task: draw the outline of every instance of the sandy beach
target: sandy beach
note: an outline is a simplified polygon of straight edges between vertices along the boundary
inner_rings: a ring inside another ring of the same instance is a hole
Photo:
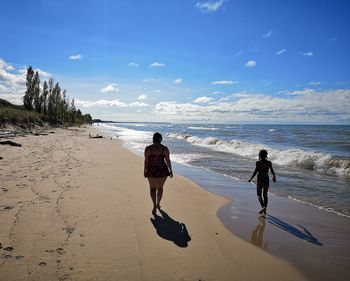
[[[1,159],[0,216],[1,220],[0,239],[0,280],[186,280],[307,280],[292,265],[235,236],[224,227],[216,215],[218,209],[228,203],[228,199],[210,193],[189,180],[177,174],[166,183],[162,207],[163,211],[152,217],[148,184],[142,175],[144,159],[124,148],[121,141],[109,138],[89,139],[88,134],[96,134],[93,128],[58,129],[46,136],[35,136],[19,137],[11,140],[21,143],[23,147],[2,146],[0,152]]]

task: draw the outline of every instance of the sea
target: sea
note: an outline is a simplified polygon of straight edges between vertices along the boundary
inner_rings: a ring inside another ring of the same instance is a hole
[[[224,177],[231,177],[240,182],[247,182],[255,168],[255,163],[258,159],[258,152],[262,149],[268,150],[268,159],[272,162],[277,178],[277,183],[271,183],[269,191],[275,195],[294,200],[337,215],[350,218],[350,126],[316,125],[292,125],[216,124],[197,124],[149,123],[121,123],[113,122],[109,123],[97,123],[93,125],[110,136],[123,140],[127,147],[138,154],[142,154],[146,146],[152,143],[153,132],[160,132],[163,136],[163,144],[169,148],[171,160],[180,164],[195,167],[213,172]],[[232,185],[224,188],[234,188]]]

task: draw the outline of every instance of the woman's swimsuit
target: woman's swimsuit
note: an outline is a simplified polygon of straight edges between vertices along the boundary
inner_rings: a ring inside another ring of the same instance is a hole
[[[167,165],[165,161],[165,156],[163,152],[164,150],[164,146],[162,149],[162,153],[160,154],[153,154],[151,149],[151,153],[148,157],[147,169],[146,173],[146,177],[155,178],[161,178],[166,177],[170,175]]]
[[[259,161],[260,163],[257,177],[258,183],[262,184],[263,186],[268,187],[269,185],[269,177],[268,172],[270,167],[270,163],[268,161],[264,161],[264,162]]]

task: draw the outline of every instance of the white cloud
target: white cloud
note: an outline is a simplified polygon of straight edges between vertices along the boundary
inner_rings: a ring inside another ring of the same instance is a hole
[[[223,97],[218,100],[219,104],[221,102],[225,102],[229,100],[231,97],[232,96],[226,96],[228,97]]]
[[[143,94],[141,94],[138,98],[138,100],[145,100],[147,97],[147,95]]]
[[[204,96],[203,97],[199,97],[192,102],[196,103],[207,103],[213,100],[213,98]]]
[[[231,85],[239,83],[237,81],[227,80],[220,80],[218,81],[212,81],[211,84],[216,85]]]
[[[313,86],[317,86],[322,84],[322,82],[316,81],[312,81],[308,83],[309,85]]]
[[[114,83],[111,83],[109,84],[103,88],[101,90],[102,93],[117,92],[121,91],[120,90],[119,85]]]
[[[256,61],[252,60],[249,60],[245,65],[246,67],[251,68],[256,66]]]
[[[287,91],[282,94],[287,95],[295,95],[293,96],[300,95],[306,95],[313,94],[316,92],[312,89],[302,89],[304,90],[288,91]]]
[[[150,105],[142,102],[133,102],[128,105],[126,106],[133,107],[145,107]]]
[[[5,99],[12,103],[20,105],[23,104],[23,97],[26,87],[26,80],[27,68],[23,67],[16,70],[11,64],[7,63],[4,59],[0,58],[0,97]],[[38,69],[34,69],[34,71],[38,71],[40,76],[42,82],[46,78],[53,76],[51,74],[42,70]]]
[[[217,1],[211,1],[197,2],[195,7],[201,11],[201,12],[206,13],[211,13],[217,11],[223,5],[225,1],[224,0],[221,0]]]
[[[251,52],[255,53],[259,51],[257,47],[255,46],[244,50],[242,50],[239,51],[234,55],[238,57],[239,56],[245,53],[251,53]]]
[[[182,83],[183,80],[180,78],[178,78],[175,80],[174,81],[175,84],[179,84]]]
[[[139,64],[132,62],[131,61],[128,65],[128,66],[136,68],[139,67]]]
[[[40,69],[36,69],[35,71],[39,71],[38,72],[41,80],[46,79],[48,79],[52,77],[53,75],[50,73],[44,71]],[[25,72],[27,71],[26,69]]]
[[[75,54],[77,55],[73,55],[69,56],[69,59],[72,60],[82,60],[83,59],[83,55],[79,54]]]
[[[310,57],[315,55],[314,54],[314,53],[310,51],[309,52],[305,52],[301,55],[306,56]]]
[[[103,100],[98,100],[94,101],[86,100],[75,99],[75,104],[78,106],[87,108],[94,107],[117,107],[121,108],[128,107],[144,107],[149,106],[148,104],[140,102],[133,102],[128,104],[117,99],[115,100],[107,100],[101,99]]]
[[[125,103],[118,100],[103,100],[105,99],[94,101],[75,99],[75,103],[77,106],[86,107],[86,108],[91,107],[125,107],[126,105]]]
[[[239,99],[229,102],[225,99],[204,104],[166,102],[161,102],[156,105],[153,111],[156,115],[161,115],[163,119],[167,119],[177,121],[189,121],[189,120],[217,122],[235,122],[239,121],[250,122],[304,123],[323,123],[350,122],[350,89],[341,90],[315,91],[307,89],[300,91],[294,91],[292,95],[288,95],[284,97],[270,96],[259,94],[254,94],[242,93],[233,95]]]
[[[215,91],[213,92],[212,93],[212,94],[217,95],[223,94],[223,93],[219,91]]]
[[[145,78],[147,79],[142,80],[142,82],[147,83],[157,83],[161,82],[161,79],[149,78]]]
[[[283,48],[281,49],[275,53],[277,54],[275,55],[280,55],[288,51],[286,50],[288,49]]]
[[[233,94],[234,97],[239,98],[247,98],[251,95],[250,94],[243,92],[239,93],[237,93]]]
[[[11,65],[7,65],[5,68],[5,70],[10,71],[16,70],[15,69],[15,67]]]
[[[158,68],[165,67],[165,64],[158,62],[153,62],[153,63],[149,65],[149,67],[153,67]]]
[[[263,36],[261,37],[267,38],[271,37],[271,36],[273,32],[273,30],[268,31],[266,34],[261,35]]]

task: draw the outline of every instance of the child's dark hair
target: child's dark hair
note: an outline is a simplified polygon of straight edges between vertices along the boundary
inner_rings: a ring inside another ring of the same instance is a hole
[[[153,139],[153,143],[159,143],[159,144],[161,143],[163,138],[162,139],[162,135],[158,132],[156,132],[155,134],[154,132]]]
[[[265,160],[267,158],[268,152],[264,149],[263,149],[259,151],[259,160]]]

